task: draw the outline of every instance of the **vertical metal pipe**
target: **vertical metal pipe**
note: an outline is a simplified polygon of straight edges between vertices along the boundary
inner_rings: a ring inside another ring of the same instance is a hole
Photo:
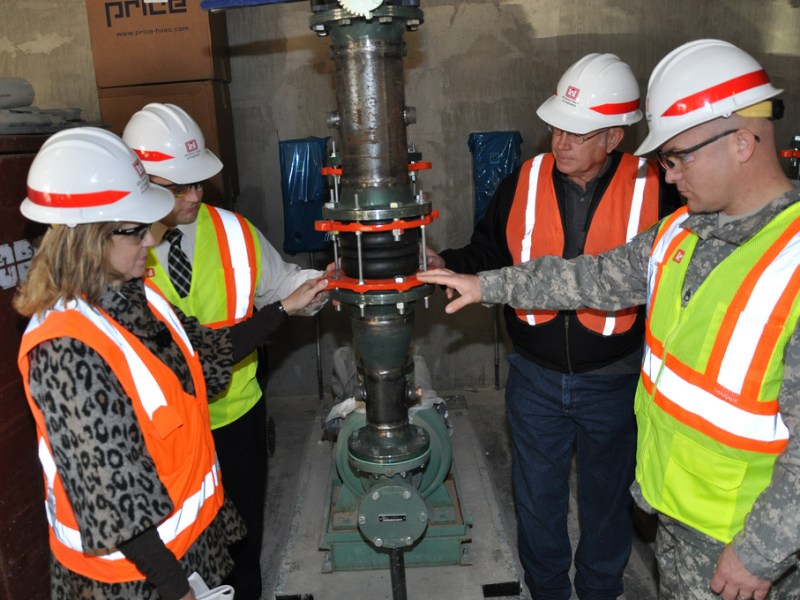
[[[333,42],[331,51],[335,66],[337,81],[336,89],[342,164],[342,190],[341,199],[346,205],[354,192],[362,195],[362,206],[385,206],[386,189],[395,190],[402,199],[408,198],[407,158],[408,154],[405,116],[405,102],[402,59],[404,53],[403,36],[406,26],[401,20],[377,26],[361,22],[334,28],[332,32]],[[371,191],[378,192],[374,198]]]
[[[322,362],[320,336],[320,320],[319,313],[314,315],[315,335],[316,365],[317,363],[318,394],[319,400],[324,400],[324,390],[323,379]]]
[[[358,280],[360,284],[364,284],[364,267],[363,263],[362,242],[362,232],[357,230],[356,234],[357,246],[358,268]]]
[[[427,247],[425,226],[423,224],[420,228],[421,250],[421,270],[426,272],[427,268],[427,255],[426,251]]]
[[[494,384],[495,390],[500,390],[500,338],[499,323],[501,306],[496,304],[493,314],[493,326],[494,348]]]
[[[392,549],[390,552],[390,569],[393,600],[406,600],[407,596],[404,563],[404,549]]]

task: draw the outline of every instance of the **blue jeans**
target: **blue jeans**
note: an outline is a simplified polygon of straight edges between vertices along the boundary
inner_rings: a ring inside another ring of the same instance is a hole
[[[535,600],[568,600],[572,594],[569,576],[572,554],[567,527],[570,464],[574,450],[577,460],[578,504],[581,536],[575,554],[575,588],[580,600],[614,599],[623,592],[622,575],[630,553],[632,537],[630,485],[634,475],[636,436],[633,402],[638,375],[607,375],[565,374],[542,367],[516,353],[509,357],[510,368],[506,392],[506,405],[513,446],[513,480],[517,514],[519,555],[525,574],[525,582]]]

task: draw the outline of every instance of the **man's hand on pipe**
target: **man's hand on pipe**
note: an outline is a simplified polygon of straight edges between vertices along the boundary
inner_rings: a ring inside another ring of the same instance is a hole
[[[447,269],[434,269],[417,273],[419,282],[445,286],[448,299],[452,300],[445,306],[445,312],[451,314],[470,304],[480,303],[481,299],[480,283],[478,276],[461,274],[456,273]],[[456,291],[460,296],[453,300]]]

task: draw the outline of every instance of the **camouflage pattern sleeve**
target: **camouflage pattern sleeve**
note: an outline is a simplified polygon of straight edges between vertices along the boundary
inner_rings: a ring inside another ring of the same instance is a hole
[[[789,431],[788,445],[777,458],[771,483],[759,497],[747,518],[744,530],[737,535],[732,542],[733,548],[741,562],[753,574],[766,579],[774,580],[798,562],[798,553],[800,549],[800,330],[796,329],[784,352],[784,376],[778,399],[782,418]]]
[[[568,260],[554,256],[547,256],[515,266],[479,273],[482,302],[490,304],[507,304],[515,308],[528,309],[550,309],[567,310],[588,307],[608,311],[644,304],[646,300],[649,255],[656,233],[655,226],[638,235],[628,243],[596,256],[584,255]]]

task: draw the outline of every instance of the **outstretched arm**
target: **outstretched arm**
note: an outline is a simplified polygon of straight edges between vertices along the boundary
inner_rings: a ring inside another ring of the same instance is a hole
[[[267,341],[271,333],[278,329],[286,317],[297,313],[310,304],[319,299],[327,285],[327,280],[324,276],[307,280],[298,286],[294,291],[279,302],[275,302],[266,306],[258,311],[250,318],[234,325],[229,328],[232,347],[232,358],[234,365]],[[280,304],[283,308],[283,312],[279,309]]]

